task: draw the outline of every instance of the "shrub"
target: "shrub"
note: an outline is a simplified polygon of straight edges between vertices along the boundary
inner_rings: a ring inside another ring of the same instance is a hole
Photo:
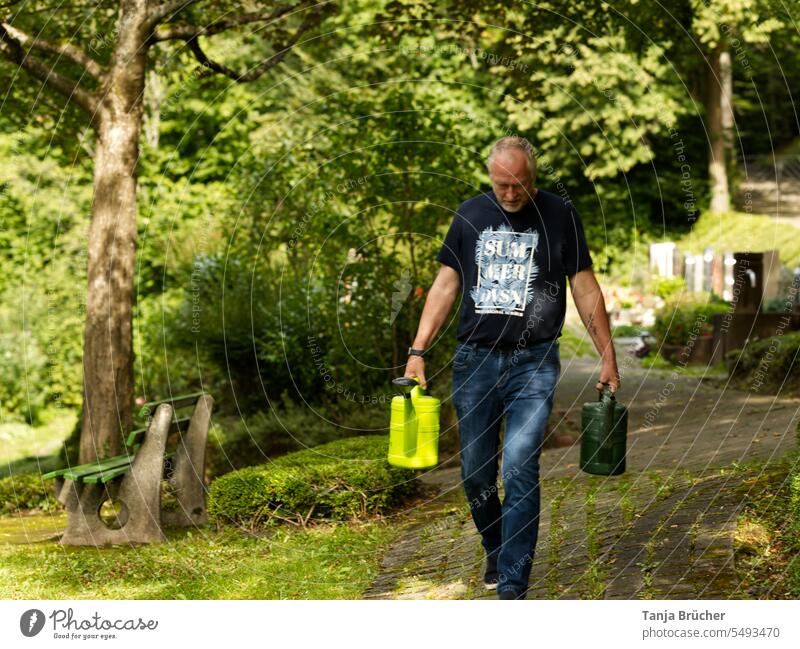
[[[686,291],[687,287],[685,279],[681,277],[659,277],[653,280],[652,287],[652,292],[662,298],[666,299]]]
[[[635,337],[639,336],[642,332],[642,328],[634,325],[621,324],[614,327],[612,334],[613,338],[626,337]]]
[[[709,296],[701,293],[695,294],[687,294],[683,293],[674,295],[666,300],[664,307],[657,312],[655,322],[652,328],[652,333],[661,344],[668,345],[686,345],[692,335],[699,336],[713,334],[713,315],[728,312],[730,308],[728,303],[713,295]]]
[[[52,481],[43,481],[40,474],[35,473],[20,475],[15,475],[0,479],[0,515],[12,514],[21,510],[34,509],[50,510],[60,507],[59,503],[55,500]]]
[[[214,481],[210,488],[208,507],[210,519],[218,524],[237,524],[255,528],[282,520],[304,523],[311,519],[351,520],[383,513],[415,490],[414,471],[390,466],[387,461],[388,437],[375,435],[343,439],[310,449],[285,455],[270,463],[251,467],[230,473]]]
[[[770,388],[777,387],[787,391],[800,383],[800,332],[793,332],[778,336],[774,336],[758,340],[750,340],[743,349],[733,350],[727,353],[725,359],[732,377],[745,383],[753,389],[758,389],[765,385]]]

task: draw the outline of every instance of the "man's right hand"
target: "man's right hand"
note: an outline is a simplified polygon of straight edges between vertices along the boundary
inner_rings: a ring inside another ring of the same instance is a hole
[[[407,378],[413,378],[417,379],[420,385],[424,388],[426,387],[425,370],[425,365],[423,357],[414,355],[408,357],[404,377]]]

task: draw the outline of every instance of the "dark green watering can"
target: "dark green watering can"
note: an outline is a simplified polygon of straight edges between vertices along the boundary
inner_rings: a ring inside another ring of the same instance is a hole
[[[626,407],[619,403],[606,384],[602,393],[598,395],[598,401],[584,403],[582,410],[582,422],[580,468],[589,474],[610,476],[622,474],[625,470],[627,426],[628,413]]]

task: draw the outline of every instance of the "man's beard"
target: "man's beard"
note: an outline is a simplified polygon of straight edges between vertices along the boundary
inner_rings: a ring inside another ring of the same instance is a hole
[[[521,199],[513,205],[509,205],[509,204],[501,201],[500,203],[504,210],[511,213],[515,213],[521,211],[531,199],[527,199]]]

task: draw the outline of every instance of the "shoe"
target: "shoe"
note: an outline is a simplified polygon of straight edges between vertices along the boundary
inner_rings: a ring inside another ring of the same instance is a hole
[[[486,560],[486,568],[484,576],[484,587],[488,590],[496,589],[499,580],[499,576],[497,566],[497,555],[487,555]]]
[[[518,592],[513,589],[508,589],[504,590],[498,591],[498,600],[508,600],[525,599],[527,593],[526,591]]]

